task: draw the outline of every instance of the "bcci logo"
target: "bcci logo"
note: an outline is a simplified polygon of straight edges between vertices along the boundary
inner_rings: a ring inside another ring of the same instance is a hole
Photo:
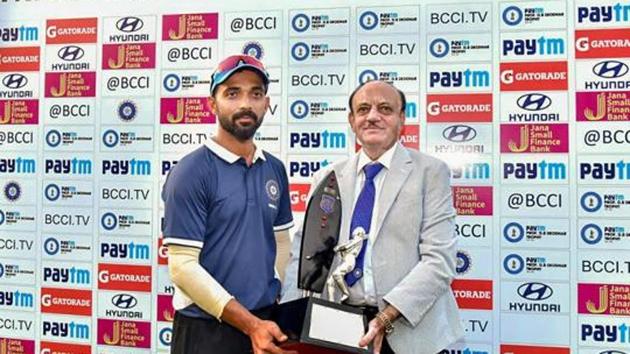
[[[14,202],[18,200],[21,196],[21,187],[17,182],[11,181],[6,184],[4,188],[4,195],[6,199],[10,202]]]
[[[126,122],[130,122],[135,119],[135,118],[137,114],[137,105],[132,101],[126,100],[119,105],[117,111],[118,116],[122,121]]]
[[[456,255],[457,259],[456,260],[456,271],[458,275],[461,275],[467,273],[471,268],[472,263],[470,255],[466,252],[459,250]]]
[[[262,59],[264,55],[264,51],[262,45],[258,42],[249,42],[243,47],[242,52],[243,54],[248,55],[254,57],[259,60],[261,60]]]
[[[265,189],[268,196],[272,201],[276,201],[279,199],[280,193],[279,187],[277,182],[274,180],[268,180],[265,185]]]

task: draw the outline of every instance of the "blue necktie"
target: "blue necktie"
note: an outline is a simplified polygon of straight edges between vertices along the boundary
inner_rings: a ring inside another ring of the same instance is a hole
[[[380,172],[384,166],[378,162],[364,166],[365,182],[357,200],[355,206],[351,221],[350,234],[350,239],[353,238],[353,231],[358,227],[362,227],[365,231],[365,233],[369,235],[375,196],[375,190],[374,177]],[[363,242],[360,252],[357,257],[355,267],[352,272],[345,275],[345,281],[350,286],[354,285],[363,275],[363,267],[367,241],[367,237]]]

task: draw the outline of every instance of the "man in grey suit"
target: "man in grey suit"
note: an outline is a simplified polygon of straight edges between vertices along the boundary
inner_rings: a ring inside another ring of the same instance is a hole
[[[337,176],[342,204],[342,220],[338,244],[344,244],[351,240],[358,224],[367,235],[353,271],[346,275],[348,295],[339,291],[330,300],[338,302],[347,296],[346,304],[363,308],[370,320],[367,332],[359,344],[364,346],[372,342],[375,353],[422,354],[435,354],[459,339],[463,334],[457,306],[449,285],[455,275],[456,243],[454,228],[455,215],[449,182],[449,169],[444,162],[419,152],[405,148],[398,141],[405,119],[405,95],[399,90],[383,81],[372,81],[359,86],[350,97],[349,123],[362,147],[357,154],[315,174],[310,193],[333,168]],[[294,238],[291,262],[287,270],[283,294],[283,302],[302,296],[297,287],[297,274],[302,233],[298,231]],[[337,254],[330,269],[334,269],[342,262]],[[325,290],[321,296],[329,298]]]

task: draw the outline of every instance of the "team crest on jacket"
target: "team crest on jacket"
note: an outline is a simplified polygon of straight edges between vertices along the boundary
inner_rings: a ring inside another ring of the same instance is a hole
[[[278,183],[275,180],[271,179],[273,180],[268,180],[265,185],[266,192],[269,198],[273,201],[277,201],[279,198],[280,194],[279,187]]]

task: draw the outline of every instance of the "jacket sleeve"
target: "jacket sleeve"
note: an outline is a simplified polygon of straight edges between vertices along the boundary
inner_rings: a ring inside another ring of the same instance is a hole
[[[453,204],[450,183],[450,173],[446,164],[440,161],[431,166],[424,177],[425,185],[423,189],[423,214],[420,230],[420,243],[418,247],[420,260],[416,266],[389,292],[384,296],[383,300],[399,310],[404,318],[413,326],[418,325],[426,313],[433,305],[437,299],[450,289],[450,285],[455,275],[456,259],[456,240],[454,227],[456,214]]]

